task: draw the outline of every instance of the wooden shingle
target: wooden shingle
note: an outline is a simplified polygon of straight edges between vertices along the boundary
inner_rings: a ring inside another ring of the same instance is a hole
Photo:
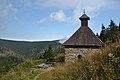
[[[81,26],[69,39],[65,42],[62,44],[66,47],[99,47],[103,46],[103,42],[98,38],[88,26],[88,20],[90,20],[90,19],[85,13],[79,18],[81,21]]]

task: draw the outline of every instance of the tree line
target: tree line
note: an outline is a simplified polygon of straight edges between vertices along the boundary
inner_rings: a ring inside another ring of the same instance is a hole
[[[117,24],[112,20],[110,20],[110,25],[109,23],[108,27],[105,27],[103,23],[102,25],[102,29],[100,33],[100,34],[99,36],[97,32],[97,35],[104,43],[113,43],[119,41],[120,37],[120,22],[119,25],[115,25]]]

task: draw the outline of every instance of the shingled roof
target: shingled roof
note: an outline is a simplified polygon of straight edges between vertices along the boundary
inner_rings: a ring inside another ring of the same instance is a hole
[[[88,27],[87,22],[90,18],[84,13],[79,19],[81,20],[81,26],[68,40],[64,43],[63,44],[63,45],[69,47],[67,46],[72,46],[87,47],[99,47],[103,46],[103,42],[94,34],[92,30]]]

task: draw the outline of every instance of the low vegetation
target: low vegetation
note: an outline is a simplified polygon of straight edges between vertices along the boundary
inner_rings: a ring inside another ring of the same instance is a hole
[[[103,48],[102,47],[101,51],[95,54],[90,54],[86,55],[86,57],[81,59],[80,61],[75,63],[67,64],[60,66],[56,66],[55,69],[48,71],[43,71],[35,66],[38,63],[42,63],[46,61],[44,59],[39,61],[31,60],[27,60],[22,63],[13,69],[10,70],[7,74],[2,76],[1,79],[2,80],[119,80],[120,78],[120,46],[120,42],[116,43],[107,45]]]
[[[3,76],[1,77],[0,80],[34,80],[35,76],[36,76],[42,72],[42,71],[35,66],[36,62],[31,60],[25,60],[24,62],[18,65],[14,68],[13,67],[10,71],[9,69],[9,73],[8,71],[5,75],[1,75]],[[42,63],[40,60],[39,63],[41,62],[42,64],[43,60]]]
[[[42,76],[41,76],[37,79],[40,80],[43,76],[44,78],[44,80],[120,80],[120,64],[119,66],[120,62],[120,43],[115,43],[117,44],[113,44],[109,46],[105,46],[105,48],[101,49],[101,52],[94,54],[90,54],[85,56],[87,57],[81,59],[79,62],[71,64],[67,64],[63,66],[59,66],[55,69],[51,71],[46,73]]]
[[[10,49],[6,47],[0,46],[0,78],[1,76],[1,75],[7,72],[12,68],[13,68],[17,65],[22,62],[22,57],[21,57],[11,50]]]

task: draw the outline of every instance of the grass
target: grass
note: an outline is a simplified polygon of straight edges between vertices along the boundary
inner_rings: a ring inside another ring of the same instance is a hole
[[[101,50],[101,51],[93,55],[94,54],[90,54],[86,55],[86,57],[81,59],[81,61],[77,63],[68,64],[64,64],[66,65],[60,67],[59,65],[56,69],[55,69],[51,71],[44,74],[39,78],[37,79],[42,80],[44,80],[40,78],[43,77],[44,79],[45,80],[120,80],[120,64],[119,66],[120,62],[120,43],[115,43],[117,44],[111,44],[113,45],[106,46],[102,49]]]
[[[42,70],[36,67],[37,64],[40,64],[46,61],[43,59],[40,60],[26,60],[22,63],[18,65],[14,68],[10,70],[10,71],[5,74],[7,75],[2,75],[2,78],[1,76],[0,80],[34,80],[35,77],[42,72],[44,71],[40,71]]]
[[[28,60],[23,63],[19,65],[15,68],[11,70],[5,75],[0,79],[3,80],[120,80],[120,48],[120,44],[119,42],[117,43],[108,45],[101,49],[101,51],[93,55],[94,54],[89,53],[86,57],[81,59],[79,62],[75,63],[66,64],[63,66],[56,66],[56,68],[52,70],[46,71],[41,71],[41,70],[36,68],[35,65],[40,62],[38,61],[34,61]],[[41,62],[43,61],[44,63],[44,60],[41,60]]]

